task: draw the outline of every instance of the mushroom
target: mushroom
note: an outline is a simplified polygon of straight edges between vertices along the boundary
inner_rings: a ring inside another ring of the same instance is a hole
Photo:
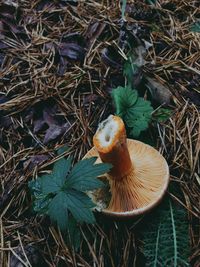
[[[169,168],[164,158],[157,150],[150,146],[139,141],[128,139],[126,137],[126,132],[124,124],[121,118],[117,116],[110,115],[107,119],[100,123],[96,132],[93,138],[94,147],[87,153],[85,157],[98,156],[100,161],[107,163],[111,163],[113,167],[107,175],[110,185],[111,199],[107,208],[102,211],[109,215],[116,215],[119,217],[139,215],[153,208],[162,198],[167,188],[169,180]]]

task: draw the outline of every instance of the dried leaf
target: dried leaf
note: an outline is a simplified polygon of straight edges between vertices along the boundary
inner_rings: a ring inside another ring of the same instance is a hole
[[[57,122],[55,118],[55,115],[56,111],[55,106],[50,108],[45,108],[43,111],[43,117],[44,121],[49,125],[47,126],[51,126],[53,124],[57,124]]]
[[[69,125],[70,124],[66,123],[62,125],[58,125],[52,124],[47,130],[43,141],[44,143],[45,144],[46,144],[51,141],[54,140],[64,133],[69,127]]]
[[[74,42],[70,42],[72,43],[61,43],[59,46],[59,50],[60,56],[66,57],[72,60],[83,60],[84,58],[85,53],[85,49],[76,43]]]
[[[68,66],[69,62],[66,58],[62,57],[60,57],[60,60],[58,68],[58,75],[63,76]]]
[[[162,84],[158,81],[152,78],[147,77],[145,77],[147,81],[147,86],[150,92],[152,97],[156,102],[160,104],[169,105],[171,102],[172,98],[172,94],[170,90],[166,86]]]
[[[28,166],[29,169],[33,169],[35,166],[40,165],[49,159],[51,157],[48,155],[42,154],[40,155],[36,155],[32,156],[27,160],[23,163],[24,168],[27,168]]]
[[[46,124],[46,123],[43,118],[40,118],[36,120],[35,119],[33,123],[34,127],[33,131],[34,133],[38,133],[39,131],[43,129],[43,128]]]
[[[89,43],[89,47],[94,41],[94,40],[98,38],[101,34],[105,28],[106,24],[105,23],[101,23],[98,21],[94,22],[91,22],[90,25],[89,25],[87,30],[85,36]]]
[[[114,48],[110,46],[108,47],[103,49],[102,54],[102,59],[104,63],[111,67],[119,69],[122,68],[123,60],[119,53]]]

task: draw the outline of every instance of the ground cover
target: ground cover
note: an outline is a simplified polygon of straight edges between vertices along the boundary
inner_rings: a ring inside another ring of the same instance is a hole
[[[72,155],[74,162],[79,161],[92,146],[92,138],[99,122],[116,111],[112,99],[112,90],[118,86],[124,86],[128,78],[131,86],[137,89],[139,96],[151,102],[154,109],[163,107],[171,110],[171,115],[163,122],[152,121],[148,128],[138,138],[156,147],[166,158],[170,166],[171,180],[168,196],[185,210],[189,222],[190,266],[199,266],[200,258],[200,167],[199,162],[200,140],[200,117],[199,113],[200,101],[200,23],[200,1],[128,1],[124,10],[121,1],[12,1],[0,3],[0,182],[0,262],[3,266],[19,266],[20,258],[29,266],[92,266],[145,266],[139,229],[145,221],[145,217],[138,221],[115,222],[98,215],[96,225],[82,225],[80,247],[76,251],[66,244],[60,231],[50,221],[48,217],[37,215],[32,211],[32,199],[28,186],[28,182],[50,169],[58,157],[56,150],[66,144],[69,149],[64,156]],[[130,66],[134,67],[130,73]]]

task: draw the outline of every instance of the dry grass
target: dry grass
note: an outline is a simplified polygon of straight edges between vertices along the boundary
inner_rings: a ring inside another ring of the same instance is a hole
[[[75,160],[81,159],[92,145],[91,140],[98,123],[113,111],[110,100],[109,89],[123,82],[121,69],[105,66],[101,56],[102,50],[110,45],[118,47],[118,40],[120,33],[120,18],[121,14],[119,1],[103,0],[101,1],[79,1],[78,7],[68,4],[58,5],[51,2],[50,6],[37,7],[41,1],[19,1],[19,12],[16,16],[16,24],[23,27],[24,33],[5,34],[2,41],[8,47],[0,51],[0,58],[1,66],[0,77],[1,93],[7,96],[7,102],[0,104],[1,115],[10,116],[9,127],[1,126],[0,132],[0,264],[4,267],[9,266],[13,253],[21,255],[14,250],[19,246],[27,252],[27,246],[37,247],[44,258],[48,266],[93,266],[104,267],[141,266],[139,249],[134,230],[138,222],[111,222],[99,216],[97,225],[93,227],[85,225],[82,229],[83,242],[78,253],[67,247],[59,231],[51,225],[48,219],[34,215],[31,211],[31,201],[27,186],[27,181],[36,176],[49,166],[55,159],[55,148],[67,143]],[[144,4],[145,1],[131,1],[132,10],[127,17],[129,25],[139,25],[145,28],[150,33],[148,38],[153,44],[146,57],[147,63],[144,68],[145,75],[152,76],[168,86],[173,94],[175,105],[175,113],[166,123],[158,126],[158,141],[157,148],[161,150],[169,162],[172,180],[178,184],[184,195],[184,201],[176,195],[172,196],[187,209],[190,221],[190,237],[192,250],[190,259],[193,266],[199,266],[200,258],[200,170],[199,161],[200,139],[200,119],[198,101],[199,94],[200,68],[199,54],[200,34],[191,32],[188,27],[200,16],[200,8],[199,1],[170,1],[159,0],[155,7]],[[57,114],[71,126],[55,141],[44,144],[43,140],[46,130],[34,133],[34,116],[31,116],[34,107],[41,103],[45,104],[50,99],[58,108]],[[80,33],[86,40],[86,54],[82,63],[78,61],[70,62],[62,75],[58,74],[59,64],[59,58],[57,49],[64,35],[75,32]],[[25,164],[33,155],[45,155],[49,157],[47,161],[29,167]],[[94,93],[96,98],[91,101],[86,98]],[[91,31],[91,27],[94,23],[98,26],[96,30]],[[148,13],[154,15],[148,17]]]

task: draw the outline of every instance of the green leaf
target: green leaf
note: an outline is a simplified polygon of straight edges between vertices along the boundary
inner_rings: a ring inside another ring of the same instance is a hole
[[[50,217],[52,221],[56,222],[59,227],[62,231],[66,229],[68,221],[68,205],[65,193],[61,191],[52,199],[48,207],[48,214]]]
[[[125,20],[125,12],[126,8],[127,0],[122,0],[122,12],[121,10],[122,15],[122,19]]]
[[[41,189],[41,183],[39,179],[31,181],[28,184],[28,186],[32,193],[34,197],[33,208],[34,211],[40,214],[44,214],[46,213],[48,209],[48,205],[51,200],[51,197],[52,196],[43,194],[42,190]]]
[[[57,184],[61,187],[63,186],[65,181],[66,181],[66,177],[68,174],[71,166],[71,162],[72,162],[71,158],[66,159],[63,158],[59,159],[59,160],[55,162],[53,169],[53,174],[57,182]]]
[[[152,118],[154,120],[158,122],[164,122],[168,119],[169,119],[172,114],[172,111],[168,109],[164,108],[160,108],[154,112]]]
[[[113,96],[114,103],[116,108],[116,114],[121,117],[124,121],[127,127],[130,128],[130,135],[133,137],[138,137],[142,131],[146,130],[148,127],[148,125],[151,120],[151,113],[153,112],[153,108],[151,107],[151,103],[138,96],[137,91],[129,88],[118,87],[117,89],[113,90],[112,96]]]
[[[56,193],[61,190],[64,185],[65,181],[66,181],[66,177],[69,172],[71,165],[71,159],[65,159],[63,158],[55,162],[52,173],[51,174],[43,175],[40,179],[41,186],[42,188],[42,192],[46,195],[52,193]]]
[[[129,108],[129,109],[126,115],[125,116],[125,120],[130,128],[131,126],[132,128],[132,123],[134,123],[134,120],[145,120],[148,122],[149,122],[151,118],[151,114],[153,110],[149,101],[145,101],[144,99],[140,98],[139,97],[136,103],[133,107]]]
[[[116,114],[120,116],[124,116],[129,108],[131,108],[136,102],[138,97],[137,92],[136,90],[133,90],[129,88],[125,88],[120,86],[113,90],[112,91],[112,96],[115,106],[116,110]]]
[[[131,57],[125,62],[124,67],[123,73],[124,75],[127,79],[128,86],[131,87],[133,80],[139,69],[139,68],[136,63],[135,65],[132,61],[133,61]]]
[[[147,224],[145,224],[143,234],[144,250],[144,254],[147,261],[145,266],[154,267],[160,266],[171,267],[176,267],[180,266],[182,267],[189,266],[188,260],[189,252],[188,227],[188,223],[186,213],[184,209],[172,203],[168,198],[149,218]]]
[[[93,157],[91,158],[80,161],[76,164],[75,165],[67,178],[66,187],[69,188],[73,188],[77,190],[84,191],[93,190],[102,187],[104,184],[100,180],[95,178],[107,172],[111,169],[111,165],[109,164],[104,164],[102,163],[98,164],[94,164],[97,158]]]
[[[200,33],[200,21],[198,21],[196,22],[190,26],[190,31]]]
[[[80,245],[81,238],[81,234],[80,229],[78,225],[76,220],[75,219],[72,215],[69,215],[68,226],[67,225],[68,234],[67,241],[68,239],[68,244],[71,244],[75,249],[77,251]]]
[[[43,194],[46,195],[51,193],[55,194],[56,193],[60,190],[60,181],[57,181],[56,177],[55,177],[51,174],[46,174],[48,175],[43,175],[40,179],[41,186]]]
[[[34,202],[33,205],[36,212],[40,214],[48,214],[52,221],[56,222],[59,227],[62,231],[70,231],[70,223],[68,220],[68,211],[79,222],[95,223],[95,218],[92,212],[94,205],[90,198],[84,193],[81,191],[91,190],[96,189],[104,185],[101,181],[95,178],[109,171],[112,165],[103,163],[99,164],[95,164],[97,158],[95,158],[86,159],[79,162],[71,169],[71,159],[60,159],[55,163],[51,174],[47,174],[40,177],[35,181],[29,182],[29,187],[33,195]]]
[[[141,131],[142,131],[148,128],[148,122],[144,120],[137,119],[133,121],[132,124],[130,132],[130,136],[133,138],[138,137],[140,135]]]
[[[71,212],[74,218],[78,221],[82,222],[93,223],[95,222],[95,218],[92,212],[91,208],[95,207],[94,206],[94,204],[89,197],[85,194],[81,192],[74,190],[68,190],[66,193],[66,200],[68,204],[70,212]]]
[[[68,147],[65,145],[63,146],[58,149],[57,150],[57,155],[61,155],[69,150],[69,147]]]

